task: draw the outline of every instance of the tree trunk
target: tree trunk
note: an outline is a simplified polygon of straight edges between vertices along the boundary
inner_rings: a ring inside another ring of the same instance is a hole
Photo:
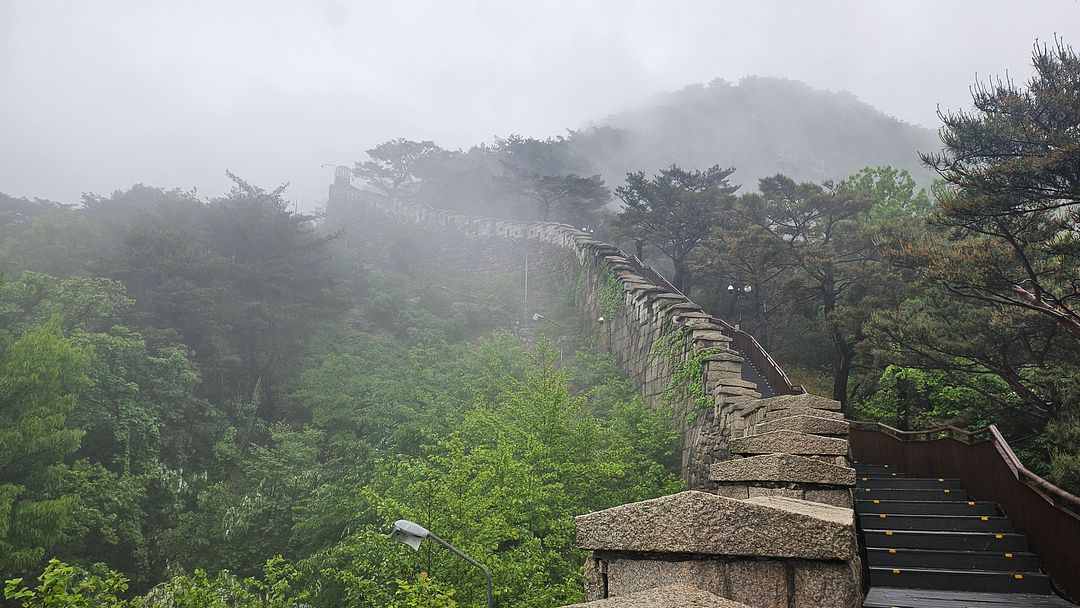
[[[677,259],[673,260],[674,272],[671,282],[673,286],[683,294],[689,297],[690,295],[691,282],[689,269],[685,259]]]

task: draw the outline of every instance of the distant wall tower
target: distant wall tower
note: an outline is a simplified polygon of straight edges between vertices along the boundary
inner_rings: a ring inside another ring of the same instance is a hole
[[[351,171],[349,167],[341,165],[343,166],[337,166],[335,170],[335,175],[334,186],[346,186],[350,185],[351,179]]]

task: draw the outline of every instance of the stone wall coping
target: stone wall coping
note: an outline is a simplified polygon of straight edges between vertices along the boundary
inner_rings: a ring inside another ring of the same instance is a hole
[[[743,500],[730,499],[699,491],[690,490],[667,496],[619,506],[575,518],[577,546],[585,550],[772,557],[845,560],[854,553],[854,518],[852,510],[807,501],[770,496]]]
[[[810,455],[847,456],[849,446],[846,439],[833,438],[786,430],[779,430],[731,439],[729,447],[732,454],[767,454],[780,453]]]
[[[710,472],[710,480],[724,482],[739,482],[768,481],[824,484],[851,487],[855,485],[856,477],[854,469],[794,454],[781,454],[777,453],[730,460],[712,464]]]

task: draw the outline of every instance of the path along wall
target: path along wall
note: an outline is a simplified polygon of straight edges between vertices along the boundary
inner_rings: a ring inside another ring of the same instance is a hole
[[[754,382],[742,379],[742,360],[723,331],[725,326],[679,293],[648,279],[645,271],[616,248],[564,223],[498,221],[414,204],[396,203],[349,186],[346,176],[331,187],[327,213],[351,216],[345,224],[365,226],[371,236],[390,225],[413,227],[432,267],[491,274],[524,271],[549,289],[573,282],[575,303],[598,347],[609,352],[653,407],[670,405],[681,432],[681,464],[689,491],[577,517],[577,546],[590,552],[585,564],[585,597],[598,608],[693,605],[729,608],[855,608],[862,603],[861,569],[850,497],[855,473],[849,466],[848,430],[837,402],[805,394],[761,399]],[[522,323],[528,320],[529,307],[523,302]]]
[[[353,187],[343,178],[331,186],[327,214],[338,225],[359,226],[359,232],[374,235],[390,226],[410,226],[415,230],[417,247],[406,247],[400,255],[423,256],[428,264],[458,273],[509,274],[522,284],[524,268],[529,267],[529,305],[522,308],[521,323],[529,324],[531,313],[546,310],[556,288],[574,286],[575,303],[587,325],[580,330],[586,335],[594,335],[599,348],[609,352],[652,407],[670,406],[679,428],[682,475],[690,488],[713,487],[708,477],[710,464],[728,458],[727,439],[732,416],[740,399],[759,397],[755,382],[742,380],[742,358],[733,350],[720,322],[682,295],[651,281],[617,247],[594,240],[588,233],[563,223],[496,220],[431,208],[425,205],[399,203]]]

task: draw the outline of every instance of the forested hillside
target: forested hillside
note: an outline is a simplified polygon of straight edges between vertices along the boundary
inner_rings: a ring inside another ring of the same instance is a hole
[[[335,233],[319,233],[312,218],[289,212],[279,190],[265,191],[236,178],[232,192],[208,201],[183,192],[139,186],[107,196],[89,196],[76,208],[12,199],[4,229],[0,348],[0,570],[11,600],[57,601],[58,588],[90,597],[93,605],[119,605],[163,582],[142,605],[257,606],[275,596],[275,606],[411,605],[418,598],[448,606],[482,597],[482,582],[468,565],[429,548],[416,555],[385,537],[393,520],[412,517],[434,528],[495,570],[499,600],[514,605],[551,606],[579,599],[582,555],[572,544],[572,515],[669,492],[681,484],[671,472],[674,435],[665,413],[648,410],[608,360],[566,342],[563,357],[542,343],[534,353],[481,303],[465,315],[447,292],[433,288],[430,273],[403,260],[391,272],[371,266]],[[53,558],[40,586],[34,579]]]

